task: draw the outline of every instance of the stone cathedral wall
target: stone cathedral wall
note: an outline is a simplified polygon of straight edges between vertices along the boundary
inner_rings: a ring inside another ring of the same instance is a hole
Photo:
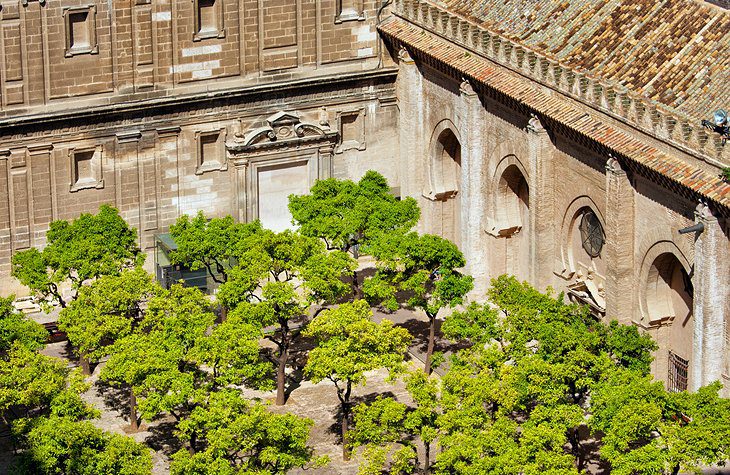
[[[376,0],[229,0],[1,1],[0,9],[0,294],[22,291],[8,274],[11,253],[34,246],[43,247],[49,222],[56,219],[71,219],[83,212],[94,212],[102,203],[112,203],[139,232],[143,249],[150,251],[156,233],[166,232],[178,216],[202,211],[211,216],[231,215],[248,220],[273,211],[295,182],[300,189],[310,186],[314,179],[332,176],[357,179],[369,169],[379,170],[397,187],[399,178],[395,162],[397,119],[392,62],[381,50],[375,27],[378,14]],[[247,163],[230,161],[225,144],[263,124],[276,113],[287,113],[337,136],[329,148],[312,149],[313,157],[270,155],[276,166],[256,168],[258,176],[243,174]],[[311,173],[302,173],[301,162],[306,159]]]

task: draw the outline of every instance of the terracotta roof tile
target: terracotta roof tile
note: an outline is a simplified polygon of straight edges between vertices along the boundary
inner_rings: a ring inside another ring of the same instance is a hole
[[[397,40],[412,49],[454,68],[462,75],[479,81],[522,103],[553,120],[566,125],[595,141],[602,143],[626,158],[663,175],[730,210],[730,184],[724,183],[719,177],[686,163],[602,122],[598,117],[588,114],[564,99],[548,95],[532,85],[528,80],[505,69],[494,67],[488,60],[475,56],[465,56],[463,51],[444,40],[427,33],[398,18],[393,17],[377,27],[385,36]],[[534,8],[551,2],[537,1]],[[616,3],[608,0],[604,4]]]
[[[561,62],[565,66],[578,71],[587,71],[592,75],[624,86],[639,94],[698,119],[706,118],[717,108],[730,106],[730,12],[693,0],[442,0],[448,10],[473,21],[494,32]]]

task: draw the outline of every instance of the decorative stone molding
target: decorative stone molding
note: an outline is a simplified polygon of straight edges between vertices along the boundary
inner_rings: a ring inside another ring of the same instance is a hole
[[[473,52],[582,102],[663,141],[670,143],[716,166],[730,162],[730,147],[723,147],[719,140],[710,140],[698,120],[668,106],[628,90],[624,86],[591,76],[586,72],[572,70],[556,61],[470,21],[447,11],[443,7],[424,0],[395,0],[392,11],[400,17]],[[682,124],[680,133],[672,133],[677,129],[676,124]],[[429,16],[418,13],[428,10]],[[471,34],[462,34],[468,28]]]
[[[399,62],[402,62],[408,64],[412,64],[415,62],[414,61],[407,49],[405,47],[401,47],[398,52],[398,58]]]
[[[119,144],[136,142],[140,140],[142,136],[141,131],[137,130],[133,130],[129,131],[126,131],[115,134]]]
[[[244,134],[240,133],[235,134],[233,140],[226,142],[225,146],[231,156],[235,158],[245,153],[260,152],[282,147],[299,147],[303,145],[324,142],[336,143],[339,137],[339,132],[324,129],[322,126],[306,122],[302,122],[296,114],[287,112],[279,112],[266,119],[268,125],[255,128]]]

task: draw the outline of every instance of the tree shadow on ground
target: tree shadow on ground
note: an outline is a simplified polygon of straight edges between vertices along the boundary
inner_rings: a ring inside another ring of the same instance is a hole
[[[429,322],[415,318],[411,318],[405,321],[397,323],[397,325],[408,330],[413,337],[413,342],[410,349],[415,349],[417,353],[425,355],[428,347],[429,327]],[[436,333],[434,351],[446,353],[452,353],[470,347],[469,343],[464,341],[458,342],[454,342],[441,337],[441,327],[444,321],[436,319]]]
[[[129,388],[114,386],[102,380],[97,380],[94,384],[106,407],[119,413],[129,422],[129,403],[130,397]]]
[[[397,399],[394,393],[390,391],[386,391],[384,392],[374,392],[364,395],[351,398],[350,407],[353,408],[362,403],[371,404],[379,397]],[[343,445],[341,430],[342,428],[341,420],[343,415],[341,404],[338,403],[335,411],[335,422],[328,427],[327,432],[336,435],[336,445]],[[350,430],[354,427],[353,425],[352,418],[350,418],[349,423]]]
[[[148,430],[151,434],[144,439],[144,443],[154,450],[164,454],[168,457],[185,447],[184,443],[174,436],[177,424],[176,420],[166,419],[149,426]]]

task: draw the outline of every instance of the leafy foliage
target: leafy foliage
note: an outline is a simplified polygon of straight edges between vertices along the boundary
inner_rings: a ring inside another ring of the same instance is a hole
[[[302,235],[322,238],[330,249],[337,249],[348,252],[357,247],[365,253],[370,242],[381,235],[397,231],[407,231],[417,223],[420,213],[417,203],[414,199],[409,197],[401,201],[394,197],[386,180],[380,173],[370,170],[356,183],[349,180],[338,180],[333,178],[318,180],[307,195],[293,195],[289,197],[289,209]]]
[[[79,421],[66,417],[52,417],[41,420],[27,435],[28,447],[23,454],[22,471],[31,474],[63,474],[86,475],[110,474],[119,475],[141,475],[151,473],[152,465],[150,450],[128,437],[104,432],[87,421]]]
[[[350,398],[353,385],[364,384],[366,379],[365,372],[380,368],[386,368],[394,375],[403,369],[404,357],[412,337],[405,329],[395,326],[388,319],[375,324],[371,320],[372,312],[365,301],[360,300],[352,303],[345,303],[334,309],[326,310],[313,319],[305,331],[305,335],[317,339],[317,347],[310,351],[305,373],[315,384],[327,378],[334,383],[341,404],[342,418],[343,456],[347,459],[347,426],[350,409]]]
[[[493,280],[488,304],[470,306],[447,317],[442,329],[448,338],[470,341],[474,345],[453,355],[448,371],[438,382],[412,376],[406,382],[415,404],[411,408],[387,399],[356,409],[353,443],[364,446],[362,474],[390,468],[391,473],[407,472],[397,465],[396,450],[404,450],[418,438],[427,447],[431,441],[441,448],[431,469],[440,474],[466,474],[541,473],[578,474],[599,458],[611,466],[611,474],[672,474],[727,460],[730,437],[730,401],[718,397],[719,384],[712,385],[693,393],[670,393],[647,375],[656,345],[649,337],[640,334],[635,327],[595,321],[581,306],[564,303],[562,295],[543,294],[509,276]]]
[[[226,389],[210,394],[204,404],[195,408],[187,418],[178,425],[181,438],[191,441],[196,438],[205,449],[193,452],[182,450],[173,455],[171,474],[230,474],[241,473],[263,475],[283,474],[296,467],[304,467],[312,463],[318,466],[325,461],[313,458],[313,450],[306,444],[313,421],[290,414],[273,414],[263,404],[251,402],[242,398],[238,390]]]
[[[58,359],[39,354],[18,342],[14,342],[6,360],[0,360],[0,409],[4,422],[10,426],[16,446],[22,450],[17,472],[32,474],[143,474],[151,472],[151,458],[148,449],[126,437],[106,433],[94,427],[88,420],[96,417],[100,414],[81,400],[80,394],[89,388],[78,372],[70,370],[64,362]]]
[[[7,298],[0,298],[0,356],[7,354],[14,342],[17,343],[31,350],[40,349],[43,345],[47,336],[46,330],[39,324],[24,317],[21,313],[16,311],[12,303],[15,296],[11,296]]]
[[[142,313],[141,306],[152,294],[156,290],[152,283],[151,278],[142,268],[121,271],[120,275],[102,276],[90,285],[80,289],[78,297],[59,313],[59,327],[67,333],[70,342],[75,346],[82,357],[96,361],[108,353],[108,345],[113,341],[131,334],[136,322],[141,319]]]
[[[161,413],[167,412],[179,419],[193,408],[196,400],[202,397],[209,382],[208,375],[195,364],[194,347],[206,337],[206,332],[213,324],[215,317],[210,308],[210,303],[198,289],[174,285],[168,290],[161,290],[149,300],[146,313],[138,331],[118,340],[110,349],[111,356],[99,375],[102,379],[117,385],[126,385],[131,388],[130,411],[133,427],[136,427],[136,401],[139,397],[139,409],[143,419],[150,420]]]
[[[220,286],[217,299],[225,306],[234,310],[230,313],[243,322],[261,329],[272,326],[274,330],[265,334],[277,347],[277,404],[284,404],[285,370],[293,337],[291,322],[305,320],[309,307],[315,304],[321,305],[334,302],[347,291],[347,286],[340,278],[355,267],[355,263],[346,253],[339,251],[327,252],[322,241],[289,231],[278,233],[268,230],[263,230],[240,242],[237,254],[238,265],[229,271],[229,280]]]
[[[395,233],[384,236],[373,243],[370,249],[377,262],[377,271],[374,277],[365,280],[364,293],[370,303],[383,305],[388,309],[394,311],[400,306],[397,297],[398,292],[404,292],[408,295],[406,303],[408,307],[423,310],[429,319],[430,328],[425,370],[428,375],[431,371],[431,360],[434,348],[436,316],[441,309],[455,306],[462,303],[466,295],[473,287],[473,278],[456,271],[465,265],[465,259],[460,250],[450,241],[434,235],[422,235],[413,232],[404,234]]]
[[[48,305],[57,303],[66,308],[67,303],[61,292],[61,287],[68,283],[76,293],[84,283],[104,275],[117,275],[122,269],[142,264],[144,257],[136,243],[137,238],[136,231],[128,226],[116,209],[108,205],[102,205],[97,215],[83,214],[71,222],[60,220],[53,221],[47,233],[47,246],[41,251],[34,248],[15,253],[12,257],[12,275],[25,285]]]
[[[214,280],[219,283],[225,282],[228,278],[228,271],[232,264],[239,242],[260,231],[261,227],[258,221],[250,223],[235,223],[231,216],[209,219],[200,211],[194,218],[184,215],[179,218],[175,224],[171,226],[170,232],[177,246],[177,250],[171,252],[170,259],[173,264],[182,264],[193,270],[205,268]]]

